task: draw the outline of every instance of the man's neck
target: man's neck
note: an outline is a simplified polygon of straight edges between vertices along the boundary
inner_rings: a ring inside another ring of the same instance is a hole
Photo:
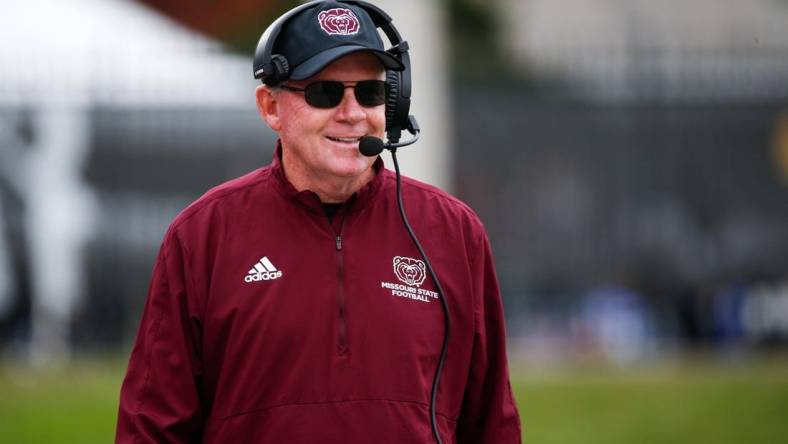
[[[291,165],[287,161],[287,157],[283,154],[282,163],[285,175],[287,179],[297,191],[312,191],[317,195],[322,203],[341,203],[347,201],[351,196],[374,178],[375,174],[374,167],[370,167],[359,176],[351,177],[340,177],[328,174],[318,174],[308,171],[298,171],[298,168]]]

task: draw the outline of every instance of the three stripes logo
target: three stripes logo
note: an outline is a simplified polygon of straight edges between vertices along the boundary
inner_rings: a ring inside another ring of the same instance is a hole
[[[253,268],[249,270],[248,274],[245,276],[244,281],[248,283],[261,281],[265,281],[277,279],[283,276],[283,272],[276,269],[276,268],[267,257],[262,257],[258,262],[254,264]]]

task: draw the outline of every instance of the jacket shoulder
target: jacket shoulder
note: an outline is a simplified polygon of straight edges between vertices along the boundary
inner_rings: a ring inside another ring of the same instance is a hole
[[[458,198],[437,187],[406,176],[402,176],[402,190],[405,207],[411,220],[420,220],[436,228],[440,227],[441,231],[451,236],[461,236],[475,244],[479,244],[482,237],[486,236],[486,231],[483,224],[475,211],[467,204]],[[393,189],[396,185],[396,178],[394,173],[387,169],[387,180]]]
[[[180,212],[172,222],[170,229],[174,230],[187,223],[196,217],[203,215],[211,209],[215,209],[220,207],[230,211],[250,194],[264,192],[268,188],[266,184],[271,177],[271,166],[266,166],[250,172],[242,176],[229,180],[210,189]]]
[[[402,176],[402,180],[403,192],[411,199],[422,205],[430,205],[433,209],[436,206],[442,210],[459,217],[466,218],[470,221],[481,226],[482,224],[476,212],[467,204],[458,198],[437,187],[407,176]],[[392,172],[391,177],[392,183],[396,180]]]

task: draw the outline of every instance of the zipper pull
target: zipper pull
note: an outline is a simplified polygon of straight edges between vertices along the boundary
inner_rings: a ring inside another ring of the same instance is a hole
[[[336,238],[336,247],[337,251],[341,251],[342,249],[342,240],[340,235],[337,235]]]

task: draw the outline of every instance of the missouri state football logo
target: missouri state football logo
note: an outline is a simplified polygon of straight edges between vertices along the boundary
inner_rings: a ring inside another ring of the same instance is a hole
[[[353,35],[359,33],[360,25],[358,18],[351,10],[344,8],[332,8],[319,13],[318,19],[321,29],[330,35]]]
[[[426,268],[423,261],[405,257],[396,256],[393,260],[394,273],[399,280],[411,286],[419,286],[424,282],[426,274],[425,275]]]
[[[429,303],[433,300],[438,300],[438,293],[429,289],[420,287],[425,282],[426,272],[426,267],[423,261],[407,257],[397,256],[393,258],[393,266],[394,274],[400,282],[391,282],[381,281],[381,288],[390,292],[391,295],[407,300]]]

